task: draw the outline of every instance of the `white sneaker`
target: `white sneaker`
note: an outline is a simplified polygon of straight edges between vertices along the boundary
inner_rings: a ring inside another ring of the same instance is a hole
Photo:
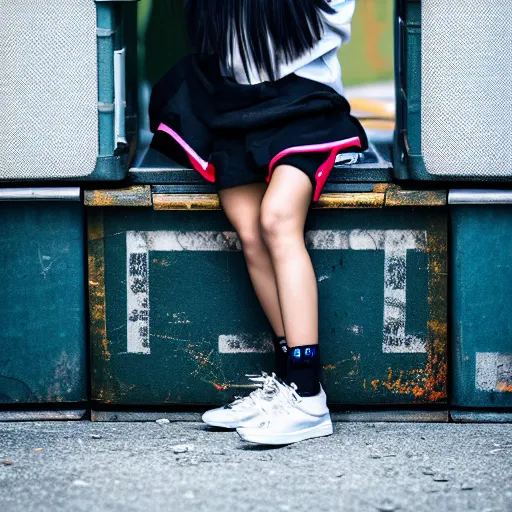
[[[233,402],[226,406],[210,410],[204,413],[202,417],[203,422],[211,426],[226,428],[249,427],[257,427],[261,425],[264,420],[261,416],[262,412],[262,406],[272,400],[283,386],[277,379],[275,374],[269,375],[263,372],[261,376],[248,376],[252,382],[260,384],[260,386],[245,397],[238,397]]]
[[[291,387],[285,384],[279,388],[279,392],[272,400],[262,404],[262,413],[258,417],[261,423],[258,428],[244,426],[236,430],[243,440],[259,444],[280,445],[293,443],[312,438],[330,435],[334,432],[328,408],[326,402],[326,396],[324,391],[320,386],[320,393],[312,397],[301,397],[296,392],[296,386],[292,383]]]

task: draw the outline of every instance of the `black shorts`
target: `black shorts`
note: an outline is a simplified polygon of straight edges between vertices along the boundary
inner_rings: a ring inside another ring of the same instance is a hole
[[[276,81],[252,85],[242,85],[222,76],[216,57],[204,58],[192,55],[184,58],[165,75],[154,87],[150,103],[150,124],[154,134],[152,147],[164,153],[178,163],[186,166],[190,164],[207,179],[214,181],[217,190],[267,181],[276,165],[287,164],[298,168],[308,176],[314,186],[316,199],[334,164],[332,145],[337,145],[336,151],[341,151],[340,140],[344,151],[364,151],[368,146],[367,137],[359,121],[350,114],[350,107],[346,99],[327,86],[292,74]]]
[[[262,163],[256,161],[251,152],[247,152],[247,146],[245,140],[241,138],[229,138],[224,137],[214,140],[212,153],[210,159],[216,170],[215,186],[218,190],[256,183],[265,183],[269,173],[268,160]],[[307,175],[314,188],[316,183],[315,176],[318,169],[325,159],[325,155],[318,153],[307,153],[305,154],[293,154],[285,156],[279,160],[279,165],[288,165],[298,168]]]

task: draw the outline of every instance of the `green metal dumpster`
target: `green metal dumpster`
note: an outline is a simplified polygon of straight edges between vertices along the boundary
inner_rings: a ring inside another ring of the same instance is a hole
[[[512,126],[509,106],[512,102],[512,67],[510,63],[512,2],[501,2],[490,7],[484,2],[473,2],[470,9],[465,2],[449,2],[445,0],[395,0],[395,53],[396,125],[394,151],[394,171],[396,178],[405,180],[502,181],[512,180],[512,167],[508,148],[512,143]],[[475,26],[478,31],[479,37],[475,37]]]
[[[451,264],[453,272],[452,303],[452,404],[458,408],[478,410],[512,408],[512,323],[510,319],[510,292],[512,288],[512,264],[509,257],[512,252],[512,190],[470,190],[450,189],[449,198],[451,212],[452,250]]]
[[[136,21],[136,0],[46,0],[42,2],[28,2],[24,0],[10,0],[1,4],[0,27],[2,42],[0,49],[0,64],[2,71],[0,86],[0,181],[61,180],[120,180],[125,177],[138,130],[137,124]]]
[[[0,268],[2,296],[0,315],[2,319],[0,343],[0,403],[6,407],[16,404],[50,404],[63,406],[67,403],[84,404],[88,398],[88,380],[86,370],[86,328],[84,252],[84,211],[78,186],[54,188],[0,188]]]
[[[251,287],[237,237],[221,210],[215,194],[169,194],[158,192],[158,186],[141,185],[124,190],[97,190],[84,193],[88,208],[89,270],[93,407],[148,405],[216,404],[224,401],[248,387],[244,374],[272,368],[270,330]],[[324,194],[308,222],[306,239],[313,258],[318,281],[321,317],[320,334],[326,390],[332,404],[357,405],[386,404],[418,406],[446,403],[446,231],[445,192],[407,192],[387,184],[377,184],[372,192]]]

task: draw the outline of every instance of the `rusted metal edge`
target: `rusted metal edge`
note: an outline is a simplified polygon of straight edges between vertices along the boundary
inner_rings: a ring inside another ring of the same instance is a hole
[[[217,194],[153,194],[153,208],[156,210],[221,210],[220,202]]]
[[[427,354],[426,381],[425,386],[426,398],[432,402],[443,402],[447,400],[447,390],[448,370],[447,363],[448,341],[447,306],[446,302],[448,283],[447,275],[448,253],[448,223],[447,216],[438,216],[430,222],[427,245],[428,261],[428,295],[429,315],[426,342]]]
[[[153,208],[156,210],[220,210],[220,203],[217,194],[153,194]],[[323,194],[320,198],[319,202],[312,207],[315,209],[359,208],[382,208],[384,203],[385,192],[358,192],[356,193],[335,193]]]
[[[385,193],[381,192],[361,192],[345,193],[330,193],[322,194],[318,202],[313,207],[313,209],[327,209],[350,208],[382,208],[384,205]]]
[[[152,206],[151,185],[135,185],[130,187],[117,189],[84,190],[84,203],[86,206],[99,207],[112,206],[125,207],[145,207]]]
[[[76,410],[35,411],[0,411],[0,422],[46,421],[62,421],[81,420],[85,418],[87,413],[86,409],[80,409]]]
[[[104,239],[103,208],[87,209],[88,243],[88,283],[90,334],[92,356],[91,360],[92,388],[93,397],[107,403],[112,400],[112,391],[104,391],[103,387],[111,386],[112,380],[108,368],[108,363],[111,357],[107,335],[106,312],[105,268],[104,253]],[[102,386],[97,391],[95,382],[101,382]],[[101,364],[94,364],[97,359],[101,359]]]
[[[385,202],[385,207],[416,206],[445,206],[447,203],[447,190],[405,190],[394,184],[390,184],[386,191]]]

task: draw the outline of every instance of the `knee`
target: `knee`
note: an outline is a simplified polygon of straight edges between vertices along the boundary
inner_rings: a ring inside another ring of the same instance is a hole
[[[282,206],[274,204],[270,204],[262,208],[260,219],[262,237],[268,247],[273,248],[282,243],[291,230],[291,223],[292,217],[288,211]]]
[[[246,259],[250,259],[254,256],[257,256],[261,251],[265,250],[265,245],[263,241],[261,233],[258,226],[252,226],[239,229],[238,234],[244,254]]]

